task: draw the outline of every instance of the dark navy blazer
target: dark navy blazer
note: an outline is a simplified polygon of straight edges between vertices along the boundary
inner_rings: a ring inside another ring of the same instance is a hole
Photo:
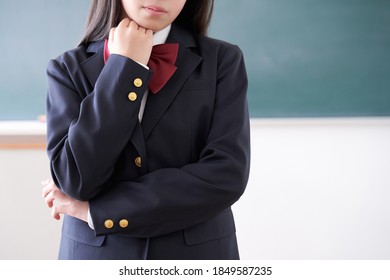
[[[89,201],[91,216],[96,230],[91,229],[86,223],[69,216],[65,216],[59,257],[65,259],[238,259],[238,254],[233,216],[230,207],[243,193],[248,180],[250,156],[249,120],[246,97],[247,79],[242,53],[238,47],[221,41],[202,36],[196,36],[173,24],[167,42],[176,42],[180,44],[177,62],[177,71],[158,94],[149,93],[142,123],[138,119],[141,101],[153,73],[137,63],[125,57],[112,54],[105,65],[103,61],[103,42],[95,42],[87,46],[82,45],[50,61],[48,66],[47,129],[47,146],[53,180],[62,191],[78,200]],[[137,78],[142,80],[142,86],[133,82]]]

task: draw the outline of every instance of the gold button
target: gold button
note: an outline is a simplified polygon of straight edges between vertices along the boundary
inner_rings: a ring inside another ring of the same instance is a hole
[[[134,92],[130,92],[128,95],[128,99],[133,102],[134,101],[138,100],[137,99],[137,94]]]
[[[115,223],[111,220],[109,219],[105,221],[104,224],[107,229],[109,229],[113,228],[114,224]]]
[[[142,164],[142,160],[141,157],[137,157],[134,162],[135,162],[135,165],[140,168],[141,168]]]
[[[126,228],[127,227],[129,223],[127,219],[124,219],[120,220],[119,224],[121,228]]]
[[[143,84],[142,79],[138,78],[137,77],[134,81],[134,85],[138,88],[140,88]]]

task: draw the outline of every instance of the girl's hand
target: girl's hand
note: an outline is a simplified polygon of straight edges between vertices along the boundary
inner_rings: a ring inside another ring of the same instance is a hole
[[[44,187],[42,191],[42,195],[48,207],[53,209],[51,214],[54,219],[60,220],[60,214],[66,214],[87,222],[88,218],[88,212],[89,206],[88,202],[79,201],[68,196],[59,189],[57,187],[52,180],[47,180],[41,183]]]
[[[144,28],[140,26],[135,22],[125,18],[119,24],[116,28],[111,28],[108,41],[108,47],[111,54],[118,54],[129,58],[137,62],[142,64],[147,65],[151,54],[153,42],[153,31]]]

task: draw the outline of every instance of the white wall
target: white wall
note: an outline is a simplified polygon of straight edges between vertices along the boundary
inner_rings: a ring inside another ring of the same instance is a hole
[[[243,259],[390,259],[390,119],[326,119],[303,120],[262,120],[252,122],[252,155],[253,159],[250,180],[247,191],[236,206],[238,230]]]
[[[44,150],[0,150],[0,259],[56,259],[57,255],[60,233],[61,224],[50,217],[50,210],[45,205],[41,195],[42,188],[40,182],[50,176],[48,159]]]
[[[250,179],[246,193],[234,207],[242,259],[390,259],[390,202],[390,118],[342,119],[252,120],[252,165]],[[40,181],[49,176],[48,161],[44,150],[13,150],[1,149],[0,157],[0,259],[56,259],[60,232],[60,223],[52,219],[41,197]],[[4,131],[0,126],[0,141]]]

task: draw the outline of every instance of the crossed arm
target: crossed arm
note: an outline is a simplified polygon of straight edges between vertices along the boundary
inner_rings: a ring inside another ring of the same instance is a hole
[[[152,30],[148,30],[138,26],[135,22],[125,18],[116,28],[112,28],[109,35],[109,45],[110,53],[125,56],[133,60],[146,65],[151,53],[153,35]],[[58,221],[60,218],[60,214],[65,214],[87,221],[88,215],[89,203],[77,200],[67,195],[59,189],[51,179],[48,179],[40,183],[43,185],[42,196],[44,199],[47,206],[52,209],[52,217]]]
[[[64,193],[59,189],[57,187],[51,179],[49,179],[42,182],[41,183],[43,187],[42,192],[42,196],[47,206],[52,209],[51,215],[55,220],[60,220],[60,214],[66,214],[87,222],[88,220],[88,215],[89,203],[84,201],[80,201],[70,197]]]

